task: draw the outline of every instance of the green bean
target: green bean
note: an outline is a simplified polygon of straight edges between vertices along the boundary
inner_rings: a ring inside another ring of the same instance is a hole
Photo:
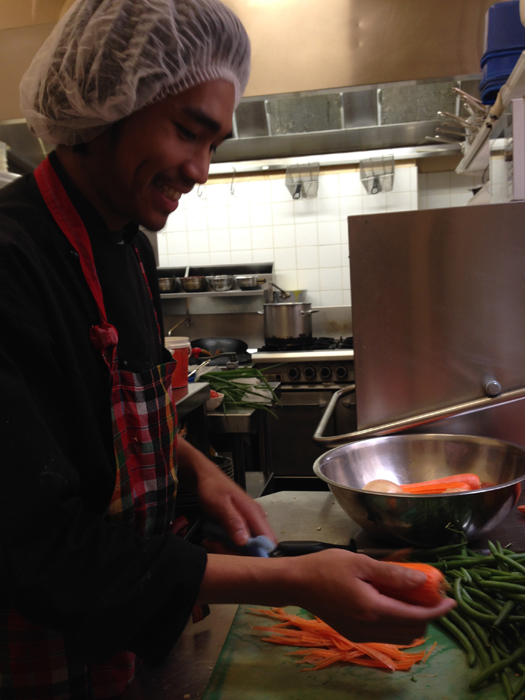
[[[492,624],[495,620],[497,616],[496,615],[483,613],[475,609],[466,602],[461,584],[461,579],[456,579],[454,586],[454,596],[461,610],[463,610],[467,616],[474,620],[481,622]]]
[[[500,591],[510,593],[516,593],[525,594],[525,586],[518,584],[513,583],[509,583],[501,581],[485,580],[478,582],[481,588],[487,588],[485,589]]]
[[[503,607],[497,618],[493,623],[493,627],[497,628],[501,626],[507,619],[510,615],[515,606],[515,602],[513,600],[509,600]]]
[[[476,690],[484,682],[492,677],[496,673],[498,673],[522,658],[525,654],[525,647],[519,647],[512,655],[490,665],[489,667],[485,669],[469,683],[469,688],[472,690]]]
[[[477,660],[476,652],[472,644],[465,634],[445,616],[443,616],[438,620],[440,624],[456,638],[463,647],[467,657],[467,662],[470,667],[472,667],[476,664]]]
[[[504,561],[507,566],[515,570],[525,576],[525,567],[517,561],[511,558],[499,553],[494,556],[499,560]]]
[[[476,610],[480,613],[485,614],[491,614],[489,610],[481,602],[474,600],[468,591],[467,587],[463,587],[463,592],[462,594],[465,602],[475,610]],[[500,612],[498,608],[498,611],[493,613],[497,616]]]
[[[450,610],[447,616],[457,627],[463,631],[471,642],[478,656],[483,667],[490,665],[490,658],[484,645],[477,635],[470,622],[468,621],[455,610]]]
[[[485,603],[486,606],[490,608],[498,615],[500,614],[502,606],[498,602],[482,591],[478,589],[466,586],[463,588],[474,598],[481,602]]]
[[[463,566],[466,568],[468,568],[482,564],[493,564],[495,567],[496,563],[494,557],[490,556],[481,556],[477,558],[456,558],[452,560],[446,560],[446,564],[451,568],[459,568]]]

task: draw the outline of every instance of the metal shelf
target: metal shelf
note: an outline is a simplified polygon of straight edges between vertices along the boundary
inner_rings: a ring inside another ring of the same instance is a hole
[[[265,290],[261,289],[256,289],[254,290],[230,290],[222,292],[209,291],[203,292],[179,292],[161,293],[161,299],[176,299],[204,297],[218,298],[223,297],[221,298],[236,296],[263,296]]]

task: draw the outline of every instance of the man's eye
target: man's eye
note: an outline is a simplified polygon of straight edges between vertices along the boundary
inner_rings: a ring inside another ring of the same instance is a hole
[[[182,125],[177,123],[176,126],[179,131],[183,136],[185,138],[189,140],[194,140],[197,138],[195,134],[191,131]]]

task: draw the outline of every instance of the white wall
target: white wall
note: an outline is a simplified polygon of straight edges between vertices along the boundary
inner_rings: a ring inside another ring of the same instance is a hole
[[[474,175],[459,175],[453,172],[419,173],[418,178],[418,209],[431,209],[463,206],[467,204],[473,195],[471,190],[481,186],[483,177]]]
[[[315,306],[351,305],[348,251],[347,217],[351,215],[418,209],[418,187],[417,169],[415,164],[396,166],[393,192],[367,195],[360,181],[359,172],[355,167],[336,172],[328,170],[320,172],[317,198],[293,200],[285,185],[284,174],[235,178],[232,186],[231,180],[212,181],[182,198],[178,209],[169,219],[164,231],[158,236],[159,266],[178,266],[190,264],[204,264],[274,262],[274,282],[287,289],[308,289],[307,299]]]

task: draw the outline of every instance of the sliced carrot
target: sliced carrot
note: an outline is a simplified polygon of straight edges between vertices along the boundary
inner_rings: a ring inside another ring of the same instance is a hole
[[[519,512],[525,515],[525,505],[518,505],[517,508]]]
[[[397,645],[382,643],[356,643],[347,639],[317,617],[313,620],[290,614],[280,608],[250,610],[256,614],[266,616],[281,621],[269,627],[252,625],[252,629],[258,629],[266,632],[271,631],[271,636],[264,636],[261,640],[284,645],[303,647],[285,655],[302,656],[296,663],[300,664],[307,663],[311,667],[302,671],[319,670],[337,662],[351,663],[359,665],[393,671],[410,669],[413,665],[426,659],[435,647],[435,643],[429,651],[407,652],[402,650],[419,646],[427,641],[423,638],[417,639],[408,645]]]
[[[427,651],[422,660],[425,662],[426,662],[431,654],[435,649],[437,645],[437,642],[434,642],[430,649]]]

